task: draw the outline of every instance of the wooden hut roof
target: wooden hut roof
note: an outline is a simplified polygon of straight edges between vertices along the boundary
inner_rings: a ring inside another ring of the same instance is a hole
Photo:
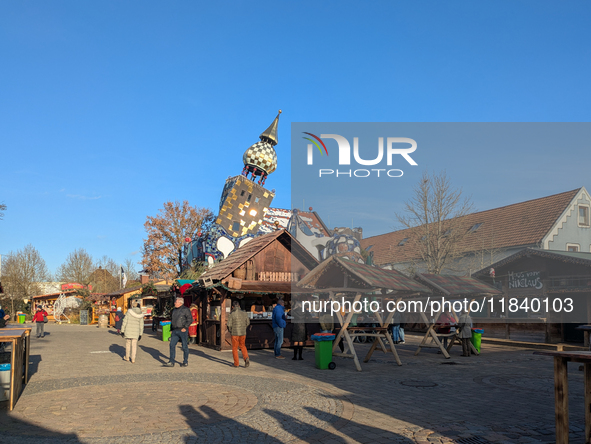
[[[489,272],[491,268],[500,268],[508,264],[524,257],[529,257],[534,256],[558,261],[573,264],[591,267],[591,253],[583,252],[571,252],[563,251],[545,250],[533,248],[526,248],[493,264],[482,269],[473,274],[477,276],[488,276]]]
[[[441,275],[417,273],[415,279],[433,289],[438,293],[448,296],[462,296],[493,295],[502,294],[502,292],[493,286],[471,277]]]
[[[311,270],[319,263],[287,230],[282,229],[255,238],[232,253],[227,258],[216,264],[202,275],[198,278],[201,281],[208,279],[215,281],[220,281],[230,276],[233,272],[244,264],[262,250],[276,240],[282,243],[291,253],[295,257]]]
[[[341,276],[346,275],[348,278],[348,287],[359,289],[364,289],[369,291],[376,289],[393,290],[397,292],[414,293],[431,293],[432,291],[427,287],[396,270],[388,270],[364,264],[362,264],[340,257],[332,256],[306,275],[297,285],[300,288],[334,289],[342,287],[343,280]],[[332,279],[322,278],[332,275],[337,279]],[[346,288],[340,288],[342,292]]]

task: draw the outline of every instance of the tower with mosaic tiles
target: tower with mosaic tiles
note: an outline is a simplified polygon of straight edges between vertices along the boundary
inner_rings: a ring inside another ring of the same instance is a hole
[[[221,196],[218,214],[210,230],[206,233],[201,234],[199,238],[188,242],[185,257],[185,266],[190,265],[194,260],[212,265],[215,261],[223,259],[258,235],[260,227],[274,197],[274,191],[267,190],[264,186],[267,176],[277,169],[277,156],[274,148],[278,142],[278,123],[281,109],[272,123],[259,137],[260,141],[247,148],[243,156],[244,167],[241,175],[230,177],[226,180]]]

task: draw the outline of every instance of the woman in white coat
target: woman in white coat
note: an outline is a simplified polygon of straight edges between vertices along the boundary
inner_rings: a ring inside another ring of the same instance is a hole
[[[137,343],[141,338],[144,327],[144,317],[140,308],[134,303],[132,308],[127,311],[121,327],[121,334],[126,340],[126,353],[123,359],[132,363],[135,363],[137,348]]]

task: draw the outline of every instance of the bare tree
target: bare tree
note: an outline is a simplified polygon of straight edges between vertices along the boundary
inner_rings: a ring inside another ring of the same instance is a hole
[[[65,262],[58,267],[56,274],[56,278],[60,281],[81,284],[86,286],[89,282],[89,278],[95,267],[94,262],[92,257],[84,248],[80,248],[69,254]]]
[[[4,211],[6,211],[7,207],[5,204],[0,204],[0,220],[2,220],[4,216]]]
[[[398,222],[405,228],[409,229],[408,245],[417,249],[422,263],[420,268],[425,268],[428,273],[440,274],[446,263],[461,253],[459,245],[468,232],[463,217],[474,210],[470,198],[462,198],[462,190],[452,188],[450,181],[445,172],[431,175],[425,171],[418,184],[414,187],[412,197],[405,204],[404,214],[396,214]]]
[[[2,282],[4,289],[5,295],[10,298],[12,313],[15,317],[15,302],[17,309],[21,309],[23,305],[23,299],[30,299],[41,292],[41,288],[40,283],[52,279],[44,261],[37,250],[33,246],[29,244],[21,250],[9,253],[4,261],[2,273]]]
[[[126,287],[130,287],[132,286],[139,285],[140,278],[137,269],[139,264],[128,257],[123,264],[123,268],[127,278],[127,283]]]

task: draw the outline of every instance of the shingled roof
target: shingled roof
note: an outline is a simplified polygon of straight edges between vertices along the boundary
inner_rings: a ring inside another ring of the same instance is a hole
[[[423,273],[418,273],[414,276],[420,283],[424,284],[433,289],[438,293],[448,296],[467,296],[490,295],[498,295],[503,292],[486,283],[471,277],[454,276],[446,275],[439,275]]]
[[[470,214],[462,217],[462,224],[468,231],[477,224],[481,224],[474,232],[467,234],[458,246],[461,251],[476,251],[486,248],[505,248],[513,246],[533,246],[539,244],[549,232],[580,190],[576,189],[571,191]],[[388,233],[363,239],[361,243],[363,248],[373,252],[375,264],[384,264],[404,262],[419,259],[419,249],[413,240],[412,228]],[[410,238],[403,245],[399,245],[405,238]]]
[[[350,288],[363,289],[370,291],[376,289],[392,290],[403,293],[431,293],[431,290],[418,282],[395,270],[388,270],[364,264],[362,264],[337,256],[333,256],[323,262],[296,284],[298,288],[317,289],[319,290],[329,288],[338,287],[342,289],[342,276],[347,275]]]
[[[262,250],[276,239],[283,244],[290,250],[292,255],[302,262],[309,269],[313,269],[319,262],[293,237],[286,230],[282,229],[263,235],[254,238],[250,241],[230,254],[227,258],[216,264],[202,275],[199,278],[200,281],[208,279],[215,281],[220,281],[231,275],[237,269]]]

